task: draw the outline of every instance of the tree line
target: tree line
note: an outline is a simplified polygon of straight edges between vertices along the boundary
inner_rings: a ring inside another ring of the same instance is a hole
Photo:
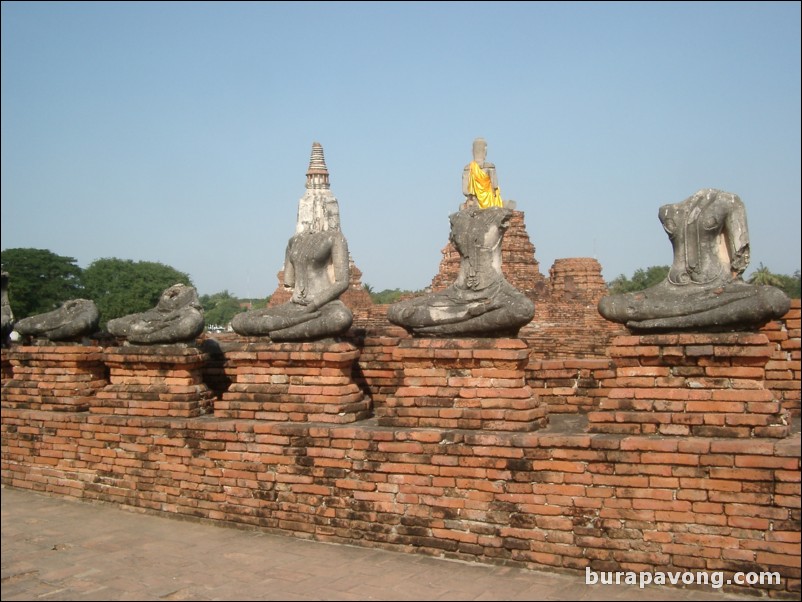
[[[75,258],[58,255],[48,250],[28,248],[15,248],[0,251],[2,270],[9,273],[8,297],[15,318],[19,319],[51,311],[66,301],[81,298],[95,301],[101,316],[101,329],[111,319],[145,311],[154,307],[163,291],[173,285],[180,283],[193,286],[188,275],[162,263],[111,258],[98,259],[84,269],[78,266]]]
[[[661,282],[667,277],[671,266],[663,265],[636,270],[630,279],[622,274],[607,284],[609,289],[612,294],[632,292],[649,288]],[[791,298],[800,298],[800,269],[790,276],[774,273],[761,263],[758,268],[745,279],[748,283],[758,285],[769,285],[781,289]]]
[[[82,298],[94,301],[101,315],[101,329],[111,319],[145,311],[155,306],[164,290],[177,283],[193,286],[190,275],[158,262],[137,261],[114,258],[97,259],[84,269],[78,266],[75,258],[58,255],[48,250],[25,248],[15,248],[0,251],[1,268],[10,274],[8,297],[16,319],[49,312],[69,300]],[[226,326],[238,312],[266,306],[270,298],[256,299],[243,299],[235,297],[226,291],[200,296],[207,326]],[[654,266],[636,270],[631,278],[621,275],[607,284],[612,294],[646,289],[665,279],[670,266]],[[761,264],[747,279],[750,283],[777,286],[792,298],[800,298],[800,270],[789,276],[774,273]],[[365,288],[376,304],[392,303],[413,292],[397,289],[375,290],[367,283]]]

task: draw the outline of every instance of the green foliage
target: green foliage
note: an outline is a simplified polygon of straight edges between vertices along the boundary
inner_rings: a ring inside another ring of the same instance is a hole
[[[747,280],[750,284],[774,286],[782,290],[791,298],[800,298],[800,271],[798,270],[791,276],[773,273],[769,268],[760,263],[758,268],[753,272]]]
[[[84,282],[87,294],[97,304],[101,317],[101,328],[105,328],[106,323],[112,319],[149,310],[155,306],[164,290],[178,283],[192,285],[189,276],[169,266],[156,262],[124,260],[115,258],[105,258],[94,261],[84,272]]]
[[[252,310],[266,308],[270,302],[271,296],[267,296],[267,297],[259,299],[247,299],[243,301],[250,302]]]
[[[655,266],[644,269],[637,269],[630,280],[622,274],[607,285],[611,294],[617,294],[642,290],[657,284],[665,279],[669,270],[669,266]],[[762,264],[746,279],[749,284],[774,286],[782,290],[791,298],[800,298],[800,271],[798,270],[792,275],[775,274],[767,267]]]
[[[372,288],[366,287],[372,299],[375,304],[390,304],[396,302],[404,295],[412,293],[411,291],[401,290],[397,288],[393,289],[387,289],[377,292],[373,292]]]
[[[8,294],[11,307],[16,319],[19,319],[51,311],[66,301],[85,297],[82,279],[82,271],[74,258],[57,255],[48,250],[25,248],[6,249],[0,253],[3,269],[9,273],[9,283]]]
[[[784,275],[779,275],[782,284],[779,286],[790,298],[795,299],[802,297],[802,289],[800,277],[800,270],[796,270],[792,276]]]
[[[671,266],[654,266],[644,269],[640,268],[635,271],[631,279],[627,278],[622,274],[609,283],[608,287],[611,294],[618,294],[643,290],[651,287],[663,281],[667,276]]]
[[[240,300],[230,294],[228,290],[210,295],[204,295],[199,298],[204,309],[205,322],[206,326],[213,326],[213,325],[225,327],[232,319],[237,314],[243,311]]]
[[[758,267],[747,280],[750,284],[780,287],[782,283],[779,276],[771,272],[769,268],[760,263]]]
[[[240,308],[239,311],[247,311],[261,309],[266,308],[269,304],[271,296],[267,296],[266,298],[238,298],[237,300]]]

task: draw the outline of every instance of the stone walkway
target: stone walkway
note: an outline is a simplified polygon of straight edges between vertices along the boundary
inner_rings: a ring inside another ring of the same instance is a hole
[[[584,573],[570,574],[456,562],[419,555],[306,541],[248,530],[215,526],[211,524],[139,513],[103,504],[88,503],[9,488],[2,488],[2,600],[641,600],[645,598],[664,600],[755,600],[751,596],[724,593],[720,590],[604,585],[586,585]]]

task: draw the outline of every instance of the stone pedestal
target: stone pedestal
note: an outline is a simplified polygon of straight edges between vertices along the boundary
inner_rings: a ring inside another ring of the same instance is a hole
[[[325,341],[316,342],[276,343],[255,341],[226,347],[226,372],[232,377],[232,384],[215,405],[215,417],[274,421],[315,422],[346,424],[367,418],[370,414],[370,401],[352,379],[352,371],[360,351],[350,343]]]
[[[43,345],[39,346],[19,346],[3,351],[3,371],[2,406],[7,407],[53,411],[84,411],[88,409],[92,396],[107,384],[106,368],[102,360],[102,348],[93,346],[71,345]],[[10,379],[6,380],[9,367],[11,372]]]
[[[525,382],[525,370],[528,360],[528,347],[520,339],[435,339],[422,338],[403,340],[393,353],[393,360],[402,364],[400,385],[394,394],[388,397],[378,417],[379,425],[401,427],[429,427],[455,429],[475,429],[505,431],[531,431],[539,429],[547,423],[547,408]]]
[[[210,412],[213,404],[213,395],[203,381],[203,368],[207,355],[197,348],[175,345],[131,346],[108,348],[104,354],[104,361],[110,372],[109,384],[99,391],[90,409],[91,413],[106,414],[146,416],[196,417]]]
[[[790,429],[780,403],[765,386],[765,367],[775,348],[764,334],[746,333],[723,333],[719,334],[671,334],[615,337],[609,349],[609,354],[616,366],[615,377],[603,382],[603,386],[609,388],[607,398],[602,400],[599,409],[588,414],[590,432],[605,433],[661,434],[675,436],[730,437],[786,437]]]

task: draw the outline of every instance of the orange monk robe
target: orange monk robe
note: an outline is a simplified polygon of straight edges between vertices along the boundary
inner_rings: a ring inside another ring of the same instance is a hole
[[[480,208],[484,209],[495,206],[502,207],[503,205],[499,190],[493,188],[491,178],[479,165],[475,160],[470,164],[468,188],[469,193],[476,197]]]

